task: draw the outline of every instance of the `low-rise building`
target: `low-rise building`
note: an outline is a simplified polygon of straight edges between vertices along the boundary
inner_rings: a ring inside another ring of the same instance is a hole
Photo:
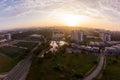
[[[95,42],[91,41],[89,44],[89,46],[96,47],[100,47],[105,46],[105,43],[103,42]]]
[[[52,37],[54,39],[59,39],[64,37],[64,34],[61,32],[53,32]]]
[[[107,54],[108,55],[113,55],[120,54],[120,44],[116,44],[118,45],[114,45],[110,47],[105,47],[105,51]]]
[[[81,53],[81,50],[78,49],[68,48],[66,50],[67,53]]]
[[[43,38],[43,35],[35,34],[30,35],[31,38]]]

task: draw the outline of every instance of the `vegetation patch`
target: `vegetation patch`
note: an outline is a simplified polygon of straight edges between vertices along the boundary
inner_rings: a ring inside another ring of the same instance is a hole
[[[101,80],[120,80],[120,56],[111,56],[107,57],[107,63],[106,68],[103,72],[103,76],[102,76]]]
[[[61,53],[57,54],[59,53],[55,54],[57,55],[49,54],[45,55],[45,57],[43,59],[35,57],[33,60],[32,67],[31,65],[30,71],[26,80],[74,80],[78,79],[82,78],[80,79],[84,78],[85,73],[91,69],[91,67],[96,63],[94,63],[97,59],[97,57],[92,55],[76,53],[75,54]]]
[[[1,47],[0,49],[0,53],[1,53],[9,57],[10,58],[11,58],[13,65],[16,65],[19,61],[25,57],[25,55],[30,51],[27,50],[15,47],[11,47],[5,46],[7,47]]]
[[[24,51],[26,50],[22,49],[13,47],[1,47],[0,50],[0,52],[6,55],[11,58],[15,58],[20,55],[26,52]]]
[[[0,73],[9,71],[12,67],[12,60],[7,57],[0,54]]]
[[[16,46],[21,47],[25,47],[29,49],[31,49],[38,43],[28,42],[17,42],[19,43],[15,44]]]

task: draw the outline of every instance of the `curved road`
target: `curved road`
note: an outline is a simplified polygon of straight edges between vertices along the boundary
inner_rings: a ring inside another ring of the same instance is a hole
[[[100,60],[98,65],[96,69],[89,75],[85,78],[82,80],[91,80],[97,76],[98,76],[98,75],[100,72],[104,64],[104,60],[105,56],[104,54],[100,54]]]

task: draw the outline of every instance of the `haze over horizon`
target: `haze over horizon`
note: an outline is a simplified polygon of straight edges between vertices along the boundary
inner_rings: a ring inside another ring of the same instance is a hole
[[[51,26],[55,25],[62,26],[80,26],[85,27],[98,28],[114,30],[120,30],[120,0],[1,0],[0,3],[0,30],[6,29],[19,28],[35,26]]]

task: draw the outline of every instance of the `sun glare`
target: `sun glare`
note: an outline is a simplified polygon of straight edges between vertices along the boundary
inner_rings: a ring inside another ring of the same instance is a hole
[[[81,20],[80,16],[76,15],[65,14],[64,16],[63,14],[63,22],[68,26],[73,26],[71,27],[79,25],[79,23],[80,23],[82,19]]]

